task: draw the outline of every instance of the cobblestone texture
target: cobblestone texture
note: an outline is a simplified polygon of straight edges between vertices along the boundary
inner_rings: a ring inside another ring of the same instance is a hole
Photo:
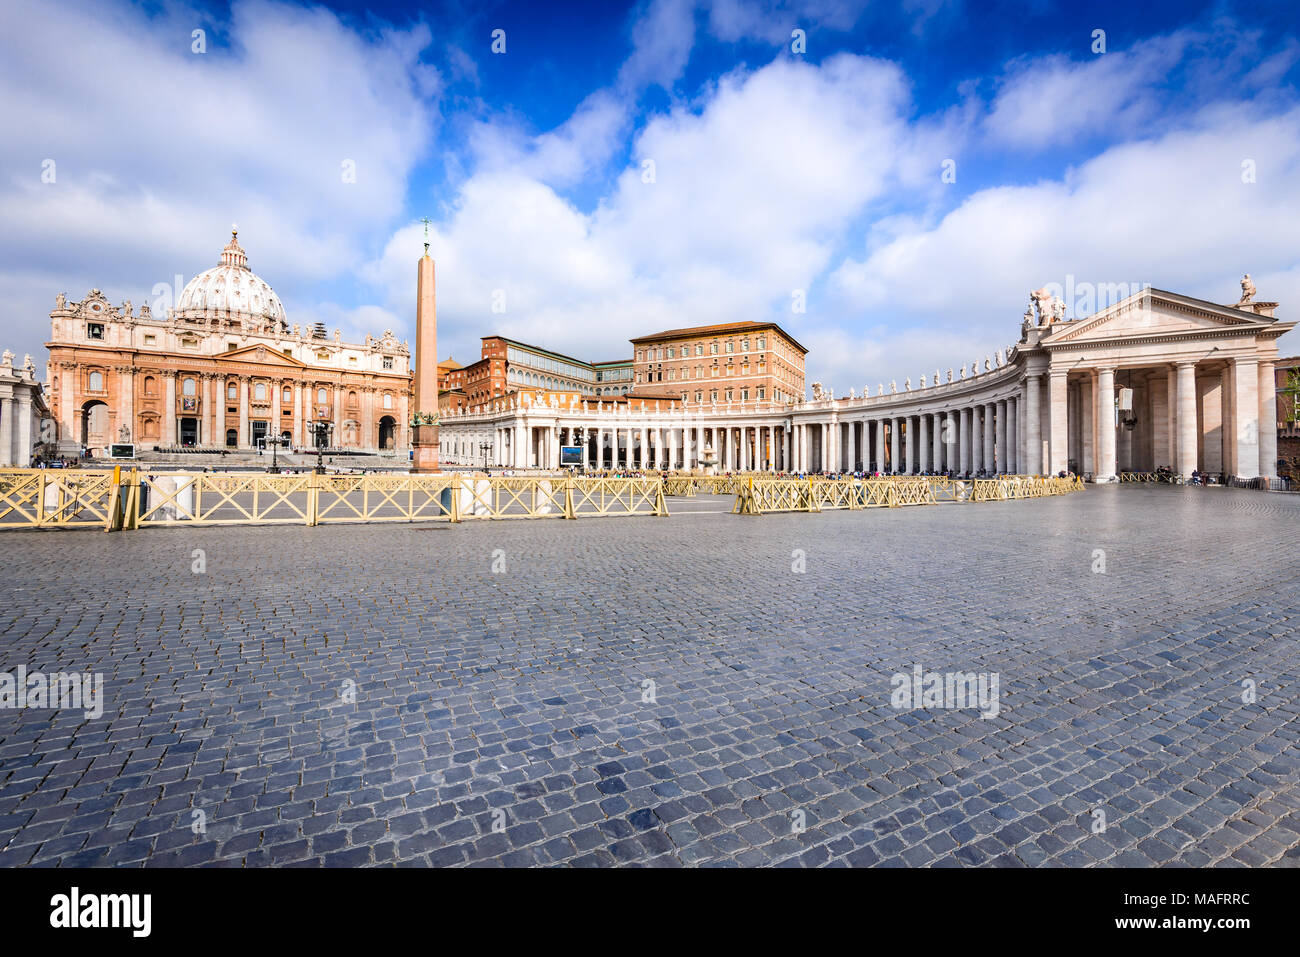
[[[341,527],[6,533],[0,558],[4,597],[0,669],[104,671],[106,707],[98,721],[72,711],[0,710],[0,865],[777,865],[795,866],[1294,865],[1300,862],[1300,730],[1297,686],[1300,498],[1234,490],[1110,487],[1047,500],[754,518],[725,515],[730,499],[670,499],[673,518]],[[889,676],[913,668],[999,673],[1002,712],[990,720],[973,710],[894,710]],[[1257,682],[1257,703],[1242,703],[1242,680]],[[191,572],[195,548],[206,552],[206,573]],[[1094,573],[1095,549],[1105,550],[1106,573]],[[792,572],[796,549],[806,554],[806,572]]]

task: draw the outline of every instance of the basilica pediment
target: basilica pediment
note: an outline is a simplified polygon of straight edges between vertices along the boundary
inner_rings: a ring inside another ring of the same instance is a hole
[[[1183,336],[1205,333],[1219,333],[1236,328],[1243,332],[1274,326],[1274,320],[1251,312],[1152,288],[1147,288],[1084,318],[1055,326],[1041,341],[1046,346],[1069,343],[1094,342],[1151,337]]]
[[[306,364],[292,357],[264,344],[254,344],[219,354],[217,358],[224,359],[258,363],[276,367],[300,369],[307,368]]]

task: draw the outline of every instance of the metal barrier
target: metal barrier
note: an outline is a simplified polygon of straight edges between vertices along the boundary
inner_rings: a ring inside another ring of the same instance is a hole
[[[0,470],[0,529],[52,527],[102,527],[110,531],[148,527],[265,524],[320,524],[523,518],[567,518],[621,516],[667,516],[663,480],[657,477],[626,478],[556,476],[484,477],[448,473],[433,475],[384,475],[155,472],[115,471]]]
[[[999,478],[961,480],[938,476],[890,476],[871,479],[748,479],[741,485],[732,512],[739,514],[762,514],[793,511],[814,511],[937,504],[941,502],[984,502],[1041,497],[1083,490],[1084,486],[1081,477],[1004,476]]]

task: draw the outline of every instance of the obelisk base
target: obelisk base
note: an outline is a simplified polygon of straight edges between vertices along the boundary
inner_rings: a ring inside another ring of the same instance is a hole
[[[438,425],[421,425],[413,427],[413,455],[411,469],[412,473],[430,473],[439,471],[439,448]]]

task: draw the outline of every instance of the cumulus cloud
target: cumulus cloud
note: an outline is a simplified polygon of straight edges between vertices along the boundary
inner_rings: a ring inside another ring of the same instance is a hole
[[[0,164],[8,173],[0,183],[0,292],[34,321],[17,333],[24,348],[41,336],[57,290],[79,297],[91,285],[140,303],[155,283],[214,265],[232,221],[238,222],[253,268],[272,280],[292,312],[298,288],[332,279],[361,259],[403,211],[408,173],[432,140],[438,76],[417,61],[430,36],[426,26],[362,37],[326,10],[255,1],[234,3],[227,22],[181,5],[154,17],[133,9],[97,3],[51,5],[15,0],[0,8],[0,35],[7,37],[0,61],[0,101],[6,104],[6,135],[0,139]],[[205,53],[193,52],[192,30],[204,30]],[[46,159],[53,162],[54,182],[41,180]]]

